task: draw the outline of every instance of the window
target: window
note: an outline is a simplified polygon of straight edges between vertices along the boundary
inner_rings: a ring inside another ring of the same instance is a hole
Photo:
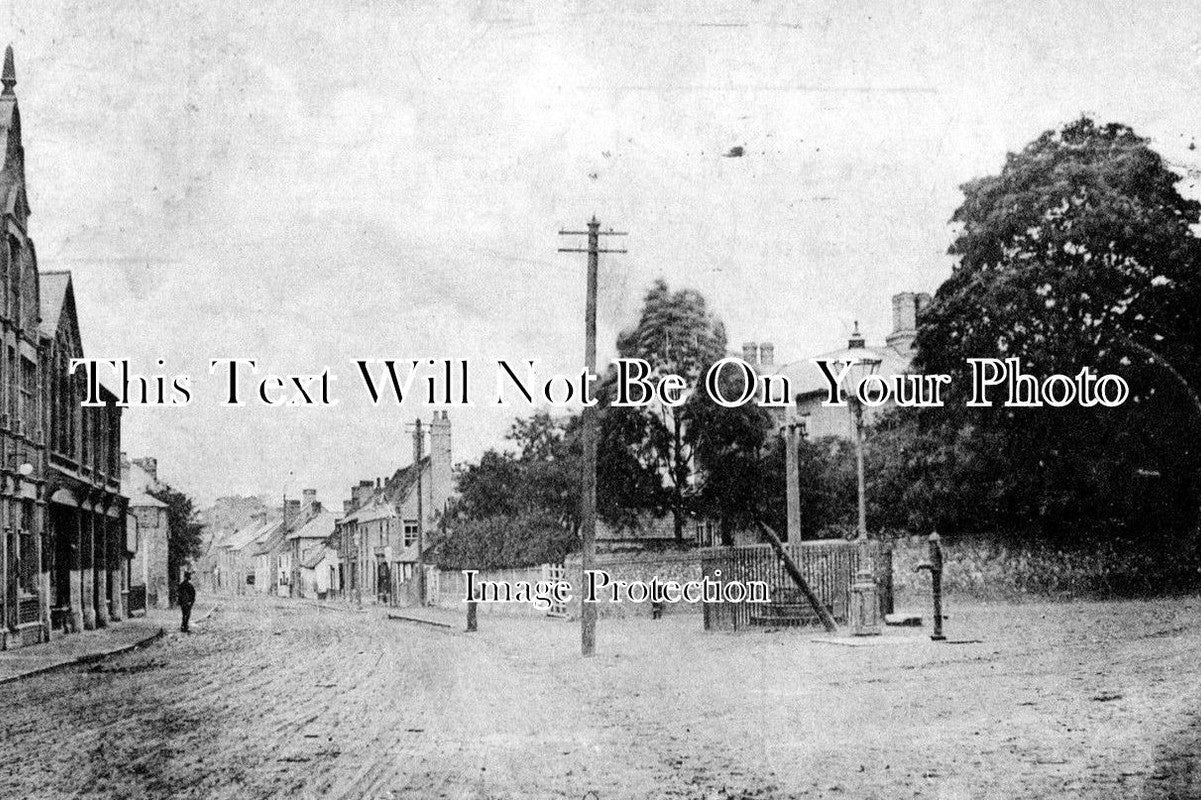
[[[417,541],[418,537],[418,521],[415,519],[406,519],[404,522],[404,546],[407,547],[413,546]]]
[[[19,521],[19,552],[20,563],[18,572],[19,586],[21,593],[27,595],[37,594],[38,574],[39,566],[37,562],[36,544],[34,540],[33,523],[33,503],[29,500],[24,500],[20,502]]]
[[[8,398],[7,410],[12,428],[19,431],[18,401],[20,393],[18,389],[21,378],[17,371],[16,350],[10,346],[7,353],[8,382],[7,380]]]
[[[21,250],[19,242],[14,238],[10,237],[8,241],[8,259],[4,277],[7,288],[8,303],[7,308],[8,316],[15,326],[19,326],[21,322]]]
[[[21,362],[21,418],[25,434],[31,438],[36,436],[38,406],[37,402],[36,365],[29,359],[22,357]]]

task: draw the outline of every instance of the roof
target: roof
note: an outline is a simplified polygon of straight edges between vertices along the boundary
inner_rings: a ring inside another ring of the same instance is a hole
[[[121,483],[122,494],[130,499],[130,507],[156,507],[167,508],[166,504],[151,496],[148,492],[155,487],[156,482],[148,473],[135,463],[129,461],[127,473],[123,468]]]
[[[336,518],[332,512],[323,509],[314,514],[309,520],[288,534],[286,538],[290,540],[301,539],[326,539],[333,531]]]
[[[301,562],[301,567],[307,569],[315,569],[323,561],[332,556],[336,557],[336,553],[328,548],[316,548],[312,553]]]
[[[53,338],[57,332],[59,321],[71,283],[71,272],[65,271],[43,271],[39,273],[40,281],[39,291],[40,297],[41,333]]]
[[[366,503],[357,509],[345,518],[345,522],[356,523],[388,518],[396,516],[394,508],[392,504],[379,495],[375,495]]]
[[[406,499],[409,489],[416,485],[418,475],[417,464],[410,464],[409,466],[398,469],[385,484],[384,491],[387,497],[394,502],[402,502]],[[420,460],[419,465],[422,472],[428,471],[431,462],[430,456],[426,455]]]
[[[281,523],[278,522],[273,524],[271,529],[266,536],[255,540],[261,545],[253,551],[255,556],[268,554],[278,549],[281,544],[285,541],[287,531]]]
[[[279,520],[268,522],[256,521],[237,530],[223,542],[219,546],[228,548],[232,550],[241,550],[252,544],[260,541],[270,534],[271,530],[279,526]]]
[[[626,526],[616,527],[610,525],[598,517],[596,521],[596,538],[604,540],[636,540],[675,539],[674,517],[670,514],[656,517],[648,513],[639,514],[637,525],[633,527]],[[690,518],[685,520],[682,533],[685,540],[689,540],[695,537],[695,520]]]
[[[846,347],[782,365],[767,374],[781,374],[787,377],[794,397],[828,391],[828,383],[821,370],[814,362],[820,360],[835,360],[846,357],[848,351]],[[908,371],[912,358],[911,354],[904,354],[890,347],[864,347],[860,350],[881,359],[881,363],[877,370],[877,375],[888,376],[902,374]]]

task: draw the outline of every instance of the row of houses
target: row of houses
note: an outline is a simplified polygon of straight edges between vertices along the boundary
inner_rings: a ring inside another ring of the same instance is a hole
[[[0,248],[0,579],[0,649],[43,643],[55,635],[103,627],[120,621],[155,596],[159,577],[165,593],[165,511],[148,493],[153,481],[138,482],[121,451],[122,410],[114,393],[101,386],[101,405],[82,407],[87,390],[82,373],[70,373],[70,360],[83,357],[74,283],[70,271],[41,271],[29,226],[31,212],[26,191],[24,154],[12,46],[6,48],[0,79],[0,143],[3,147],[0,183],[4,243]],[[125,470],[139,505],[134,516],[122,482]]]
[[[317,499],[315,490],[307,489],[300,499],[285,500],[280,508],[258,511],[242,524],[214,537],[205,561],[206,579],[213,590],[229,594],[264,593],[277,596],[317,596],[326,594],[329,589],[331,552],[328,545],[337,517]]]
[[[337,514],[317,500],[315,490],[305,490],[301,499],[285,500],[278,508],[263,508],[242,523],[215,534],[205,561],[205,578],[216,592],[239,594],[258,592],[276,596],[317,598],[342,597],[358,601],[396,602],[414,589],[414,577],[420,564],[419,545],[428,551],[434,537],[429,535],[440,520],[453,491],[451,423],[446,411],[435,411],[429,426],[429,454],[420,453],[415,444],[413,461],[386,478],[363,479],[350,489],[350,496]]]

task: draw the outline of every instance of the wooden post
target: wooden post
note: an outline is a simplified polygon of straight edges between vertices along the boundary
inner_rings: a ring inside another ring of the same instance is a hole
[[[771,545],[783,563],[786,571],[807,599],[825,628],[828,632],[836,632],[838,628],[832,616],[809,586],[799,568],[785,549],[777,534],[767,525],[760,521],[759,526],[764,536]]]

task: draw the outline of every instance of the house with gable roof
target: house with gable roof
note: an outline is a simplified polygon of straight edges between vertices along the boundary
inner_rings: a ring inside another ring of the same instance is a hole
[[[430,452],[397,471],[389,479],[364,480],[351,489],[351,499],[344,502],[344,516],[336,525],[329,542],[338,555],[333,589],[349,599],[358,601],[374,599],[380,602],[397,602],[403,587],[412,580],[419,562],[418,541],[421,537],[426,551],[431,546],[435,527],[453,492],[451,425],[447,412],[436,410],[429,426]]]

